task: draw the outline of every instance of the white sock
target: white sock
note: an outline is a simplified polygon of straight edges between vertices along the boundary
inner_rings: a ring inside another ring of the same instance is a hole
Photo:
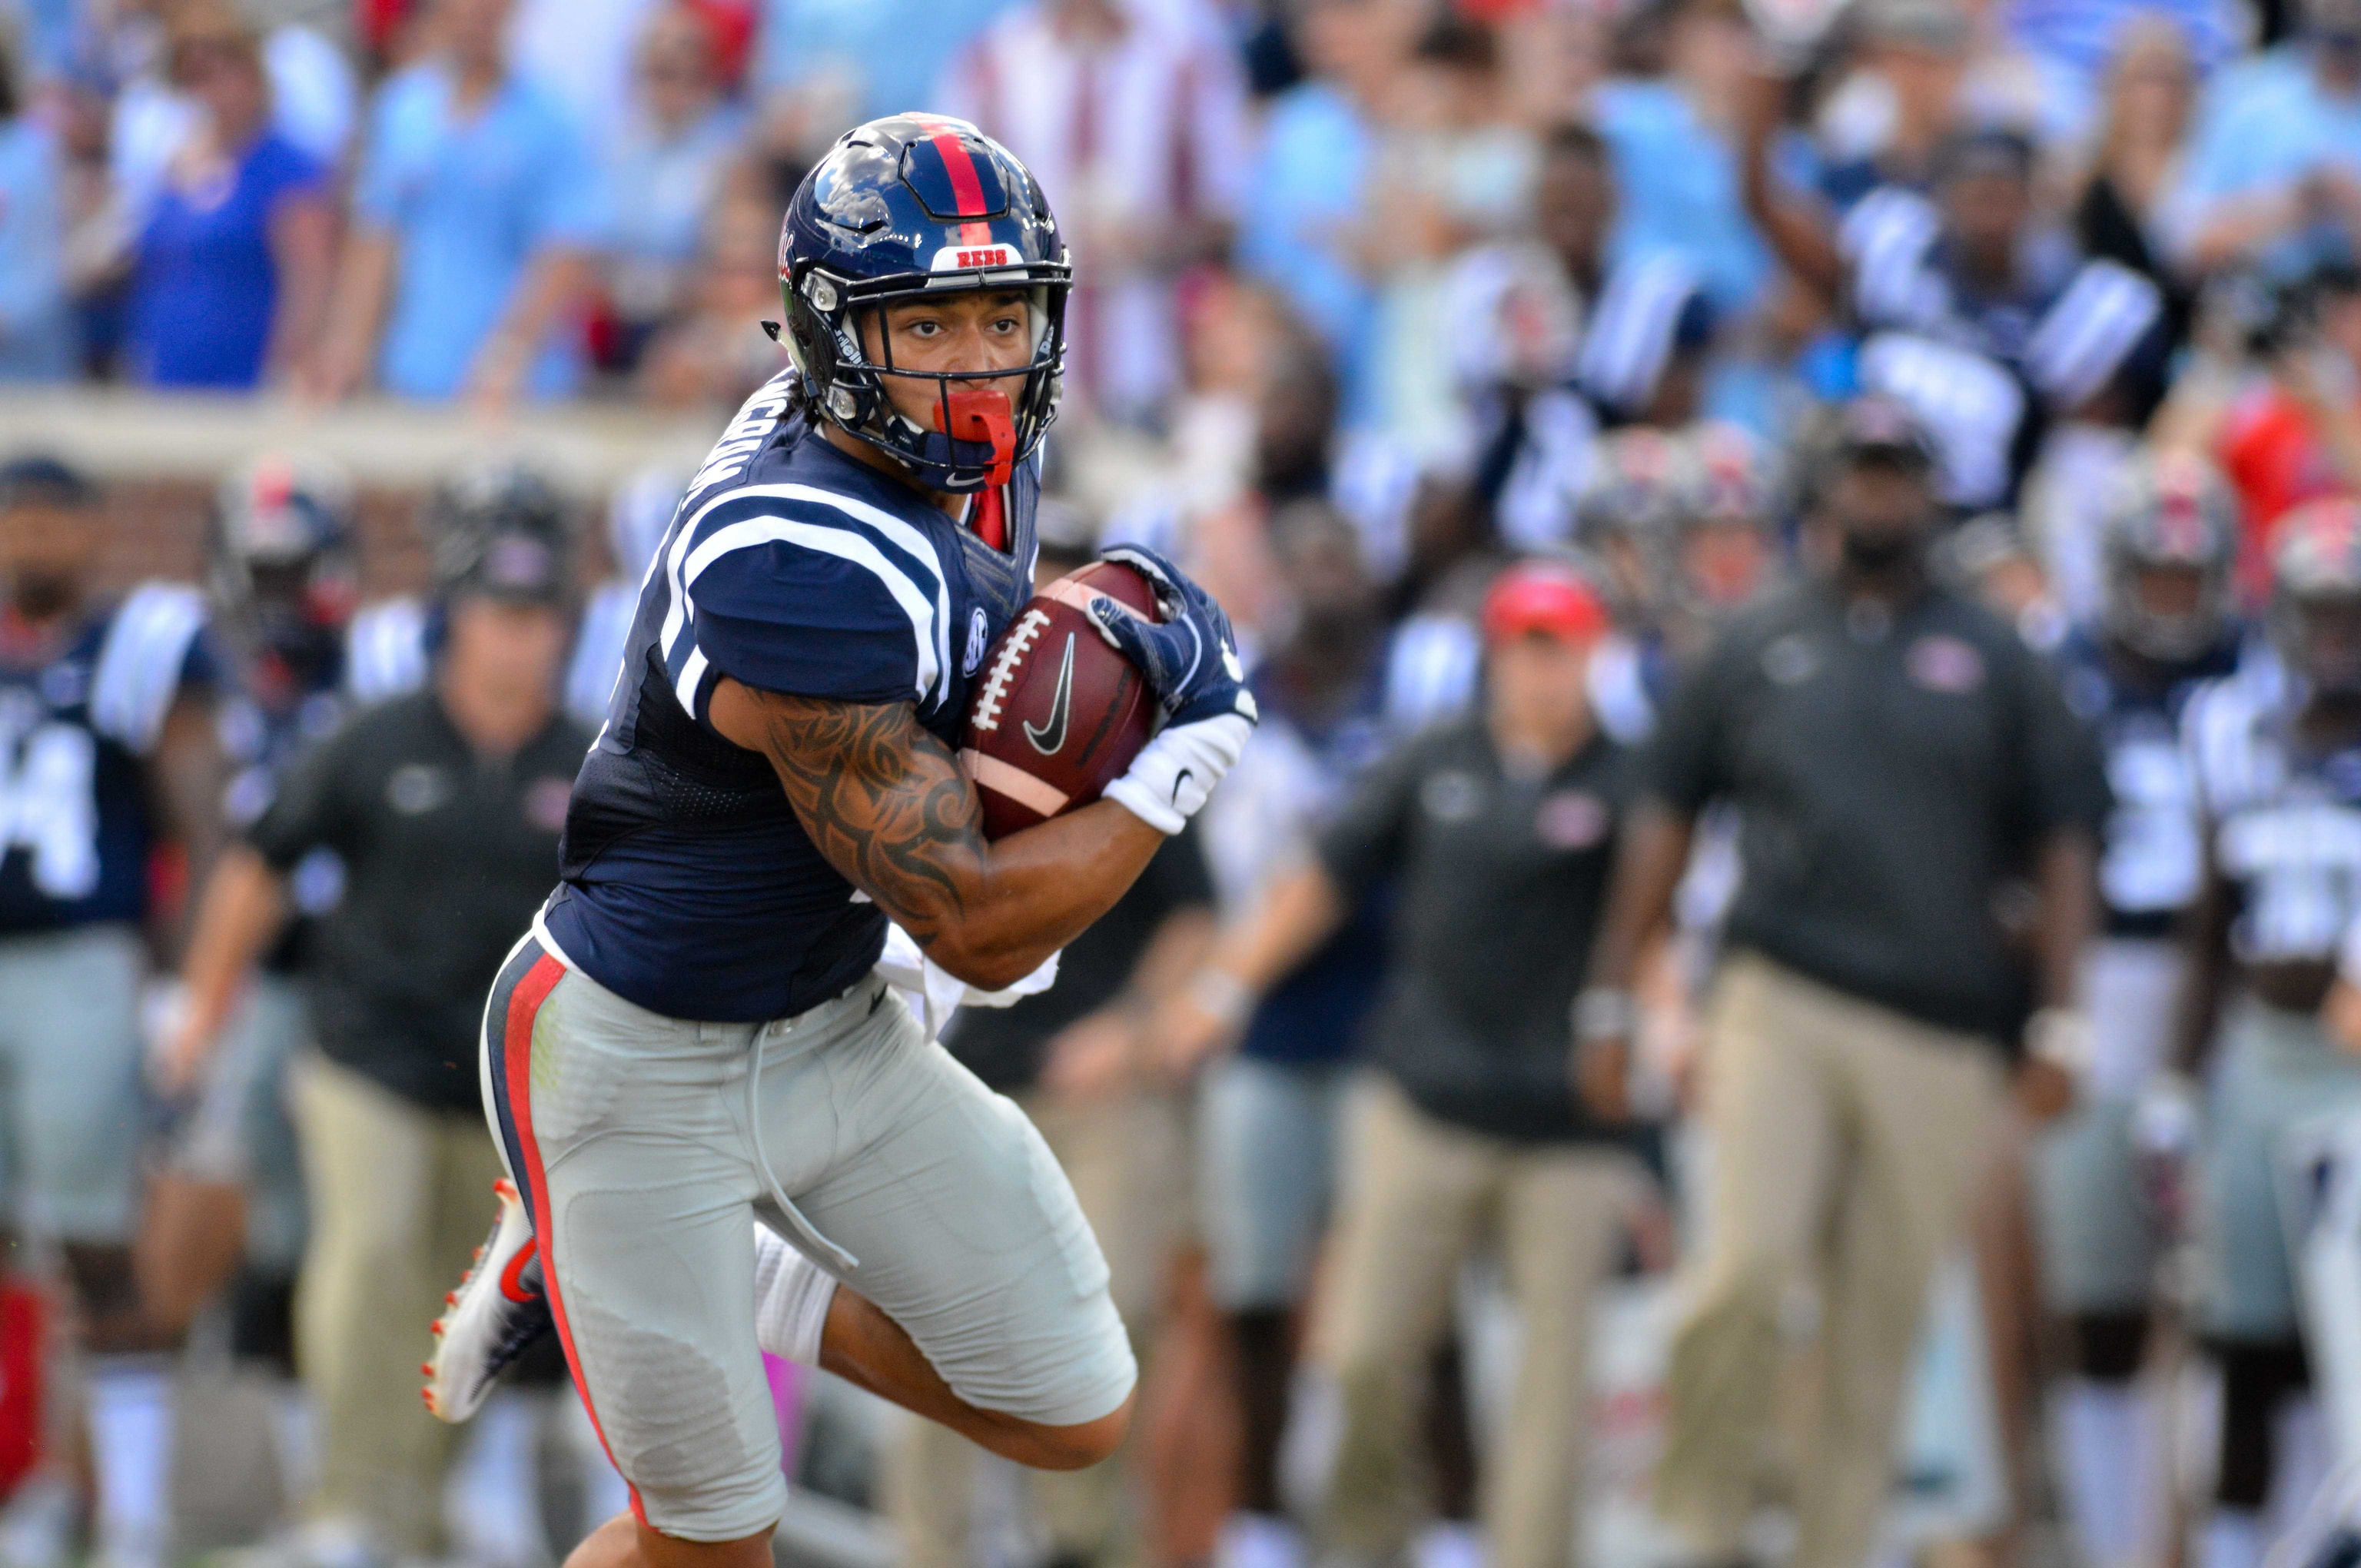
[[[2261,1515],[2257,1511],[2226,1508],[2216,1505],[2202,1530],[2198,1568],[2259,1568],[2268,1541]]]
[[[1240,1510],[1228,1515],[1219,1531],[1214,1554],[1215,1568],[1301,1568],[1305,1547],[1301,1534],[1290,1521],[1282,1516]]]
[[[88,1385],[89,1422],[98,1495],[96,1530],[98,1554],[114,1568],[140,1568],[164,1562],[168,1535],[167,1499],[171,1418],[170,1377],[168,1368],[145,1359],[102,1358],[93,1365]]]
[[[473,1422],[445,1483],[445,1509],[456,1547],[467,1561],[519,1567],[545,1560],[548,1552],[539,1514],[534,1417],[544,1398],[511,1390],[489,1399]]]
[[[2079,1377],[2067,1380],[2054,1397],[2052,1420],[2070,1517],[2085,1561],[2098,1568],[2116,1568],[2139,1561],[2147,1550],[2159,1505],[2158,1433],[2148,1392],[2136,1383],[2112,1384]]]
[[[756,1253],[755,1306],[757,1343],[761,1349],[792,1362],[809,1366],[818,1365],[822,1334],[838,1281],[817,1264],[760,1223],[755,1227]]]
[[[300,1382],[284,1381],[275,1393],[273,1406],[273,1437],[279,1463],[282,1495],[292,1507],[309,1497],[317,1485],[317,1429],[311,1399]]]
[[[2286,1398],[2274,1416],[2272,1481],[2262,1516],[2268,1540],[2276,1541],[2299,1524],[2328,1477],[2332,1459],[2322,1405],[2314,1394],[2303,1393]]]

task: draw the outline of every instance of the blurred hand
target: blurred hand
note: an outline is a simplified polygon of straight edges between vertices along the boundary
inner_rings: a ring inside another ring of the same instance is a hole
[[[516,402],[525,381],[531,357],[531,348],[510,334],[501,332],[486,342],[472,367],[464,395],[478,413],[494,417],[503,415]]]
[[[1152,1056],[1159,1070],[1177,1081],[1193,1077],[1209,1058],[1233,1047],[1242,1028],[1235,1010],[1210,1006],[1206,988],[1194,983],[1177,988],[1157,1009],[1148,1030]]]
[[[2341,978],[2334,982],[2320,1010],[2321,1020],[2331,1036],[2347,1051],[2361,1055],[2361,987]]]
[[[1735,108],[1737,126],[1747,137],[1759,140],[1771,137],[1784,117],[1792,83],[1789,75],[1776,67],[1766,51],[1759,51],[1753,67],[1743,79],[1743,86]]]
[[[2071,1107],[2077,1095],[2074,1078],[2057,1062],[2029,1058],[2017,1065],[2012,1087],[2018,1105],[2026,1116],[2037,1124],[2048,1123]]]
[[[1133,1019],[1114,1009],[1102,1009],[1075,1021],[1052,1037],[1046,1047],[1040,1086],[1057,1097],[1078,1100],[1104,1099],[1124,1088],[1131,1080],[1141,1033]]]
[[[168,1023],[151,1059],[150,1073],[159,1094],[168,1101],[179,1101],[193,1091],[214,1047],[214,1032],[200,1026],[184,1007]]]
[[[1631,1041],[1626,1037],[1597,1037],[1576,1043],[1572,1055],[1572,1076],[1578,1101],[1594,1119],[1608,1123],[1624,1122],[1631,1117],[1630,1089]]]

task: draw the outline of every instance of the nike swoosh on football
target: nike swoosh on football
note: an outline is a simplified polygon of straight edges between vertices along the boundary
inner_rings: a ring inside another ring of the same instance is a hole
[[[1075,634],[1070,632],[1066,641],[1048,723],[1038,728],[1028,719],[1022,726],[1027,740],[1040,753],[1050,756],[1061,750],[1068,733],[1075,651]]]

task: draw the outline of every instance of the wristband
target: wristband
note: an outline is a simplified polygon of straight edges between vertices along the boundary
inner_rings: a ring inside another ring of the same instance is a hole
[[[2095,1058],[2095,1044],[2088,1014],[2077,1008],[2048,1007],[2037,1011],[2026,1025],[2024,1040],[2028,1058],[2058,1067],[2079,1084],[2086,1080]]]
[[[1244,1022],[1252,1009],[1254,997],[1250,988],[1236,976],[1225,970],[1211,967],[1199,970],[1189,981],[1189,994],[1194,1004],[1227,1027],[1235,1027]]]
[[[1607,1039],[1627,1039],[1632,1034],[1637,1023],[1637,1006],[1630,991],[1609,987],[1590,987],[1577,995],[1571,1009],[1571,1023],[1576,1040],[1584,1043]]]

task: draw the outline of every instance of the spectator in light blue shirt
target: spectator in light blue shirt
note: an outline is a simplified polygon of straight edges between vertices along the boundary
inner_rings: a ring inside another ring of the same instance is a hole
[[[630,362],[649,332],[683,302],[702,244],[708,215],[744,139],[745,115],[722,97],[717,48],[709,21],[694,7],[684,4],[659,8],[648,20],[635,51],[631,107],[613,135],[609,153],[618,220],[607,275],[607,295],[626,338],[620,359]]]
[[[25,112],[14,61],[0,38],[0,382],[64,378],[70,372],[72,355],[71,324],[61,270],[62,221],[58,150],[48,131]]]
[[[928,106],[935,84],[953,59],[998,14],[1016,0],[763,0],[756,49],[755,85],[765,92],[810,90],[829,83],[850,95],[834,109],[844,124],[806,126],[807,137],[821,146],[852,123]]]
[[[1235,250],[1243,269],[1278,291],[1320,334],[1336,361],[1347,426],[1367,426],[1378,417],[1379,400],[1370,323],[1378,297],[1361,264],[1363,214],[1373,206],[1367,190],[1379,133],[1369,105],[1387,102],[1405,68],[1420,19],[1417,7],[1348,0],[1309,0],[1298,22],[1297,44],[1313,76],[1278,97],[1266,118],[1261,147],[1246,178]]]
[[[318,378],[324,395],[342,396],[373,371],[382,388],[403,397],[437,400],[466,394],[496,405],[515,396],[556,397],[573,389],[581,371],[578,310],[589,284],[592,257],[609,238],[613,218],[604,171],[553,94],[510,71],[502,41],[509,0],[437,0],[430,20],[445,50],[388,79],[372,107],[353,199],[354,226]]]
[[[2183,265],[2194,272],[2252,260],[2281,274],[2295,275],[2322,260],[2353,258],[2361,232],[2361,0],[2310,0],[2302,34],[2286,46],[2217,75],[2202,104],[2185,170],[2163,218],[2169,244]]]
[[[1751,29],[1743,13],[1731,5],[1686,0],[1670,21],[1670,73],[1657,78],[1619,78],[1601,83],[1592,96],[1594,124],[1611,149],[1620,209],[1609,247],[1615,258],[1670,251],[1683,255],[1696,267],[1717,312],[1731,317],[1751,309],[1770,274],[1771,258],[1742,206],[1735,136],[1712,115],[1731,114],[1751,58]]]

